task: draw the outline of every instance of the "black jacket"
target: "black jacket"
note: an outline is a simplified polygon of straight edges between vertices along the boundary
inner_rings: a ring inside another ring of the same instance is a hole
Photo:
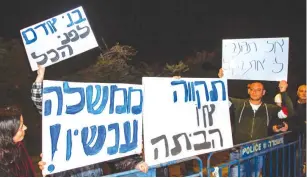
[[[238,99],[229,97],[229,99],[232,104],[232,106],[230,109],[233,114],[232,126],[233,132],[233,140],[234,144],[238,144],[243,143],[254,140],[264,138],[269,136],[268,129],[272,128],[272,121],[278,117],[278,112],[282,110],[282,108],[278,106],[270,104],[262,103],[261,105],[255,113],[254,112],[250,104],[249,99]],[[293,106],[291,100],[286,93],[282,93],[283,102],[286,106],[288,111],[288,116],[293,115]]]

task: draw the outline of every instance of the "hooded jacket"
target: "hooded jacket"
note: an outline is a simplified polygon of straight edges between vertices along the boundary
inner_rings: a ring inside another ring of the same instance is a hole
[[[275,105],[263,103],[260,106],[254,113],[254,111],[248,99],[244,99],[228,98],[232,105],[230,109],[233,114],[232,126],[233,132],[233,140],[234,144],[239,144],[254,140],[260,139],[269,136],[268,129],[272,129],[272,121],[277,118],[285,118],[293,115],[293,105],[291,100],[287,93],[281,93],[283,102],[286,106],[280,107]]]

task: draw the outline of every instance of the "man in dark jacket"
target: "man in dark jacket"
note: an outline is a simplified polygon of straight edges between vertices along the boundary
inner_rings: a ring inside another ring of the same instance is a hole
[[[297,96],[298,98],[294,105],[294,108],[295,114],[290,120],[294,122],[293,127],[290,122],[289,128],[291,131],[295,131],[299,134],[306,136],[306,85],[300,85],[298,88],[297,92]],[[303,139],[301,140],[306,141],[306,137]],[[303,146],[306,146],[304,142]]]
[[[263,84],[259,82],[254,82],[249,85],[248,93],[250,97],[247,99],[239,99],[228,97],[231,104],[230,110],[233,110],[234,114],[232,125],[233,125],[233,140],[234,144],[239,144],[263,138],[268,137],[268,129],[272,129],[272,131],[276,133],[280,132],[284,132],[288,130],[288,126],[287,123],[284,123],[284,127],[278,129],[277,125],[272,125],[271,121],[277,117],[280,118],[285,118],[288,116],[293,115],[293,105],[291,100],[289,96],[287,95],[286,90],[288,86],[287,82],[281,81],[279,84],[280,93],[281,93],[285,107],[280,107],[275,105],[267,104],[262,102],[262,98],[265,94],[265,90]],[[246,167],[250,167],[251,176],[256,176],[258,177],[263,166],[263,156],[257,156],[255,159],[258,161],[252,160],[251,162],[245,163],[240,165],[240,176],[247,176]],[[240,158],[240,152],[237,150],[230,154],[230,160],[234,160]],[[231,175],[237,177],[238,177],[238,166],[234,166],[231,170]],[[224,70],[220,69],[218,76],[223,78],[223,71]],[[257,165],[254,163],[257,162]]]
[[[301,136],[302,146],[303,150],[305,149],[306,143],[305,132],[306,134],[306,85],[302,85],[298,87],[297,94],[298,99],[294,103],[294,115],[286,119],[277,119],[275,124],[280,124],[285,121],[286,121],[289,127],[289,133],[284,136],[284,143],[289,143],[297,141],[300,135]],[[295,170],[295,168],[301,168],[300,166],[301,164],[297,162],[294,165],[294,160],[298,160],[298,151],[299,147],[296,145],[296,155],[293,155],[294,151],[292,145],[290,150],[288,146],[284,151],[274,151],[271,158],[273,162],[272,165],[272,175],[267,176],[273,176],[294,177],[299,174],[295,174],[299,169]],[[282,103],[281,95],[277,94],[275,97],[275,103],[281,107],[284,103]],[[277,156],[283,159],[283,161],[275,162]],[[303,152],[301,157],[305,160],[306,156],[306,152],[304,151]],[[279,169],[277,173],[277,165]],[[272,136],[276,133],[271,133]],[[270,160],[269,159],[267,165],[268,165]],[[269,168],[267,166],[267,171]]]

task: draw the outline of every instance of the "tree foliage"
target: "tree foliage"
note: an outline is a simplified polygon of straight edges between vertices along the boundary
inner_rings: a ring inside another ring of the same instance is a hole
[[[188,71],[189,69],[188,65],[184,64],[181,60],[178,64],[171,65],[170,66],[167,62],[164,68],[164,70],[170,73],[170,75],[175,76],[181,76],[183,73]]]
[[[133,81],[133,76],[129,75],[133,69],[133,66],[127,64],[127,61],[132,59],[132,57],[136,55],[137,51],[133,47],[126,45],[121,45],[118,43],[112,47],[102,52],[98,57],[96,63],[87,68],[81,70],[76,73],[63,77],[62,80],[69,80],[89,82],[97,82],[116,83],[118,82],[125,83]]]

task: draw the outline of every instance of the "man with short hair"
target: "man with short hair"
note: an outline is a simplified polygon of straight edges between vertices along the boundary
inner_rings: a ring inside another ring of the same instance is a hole
[[[234,111],[234,116],[232,124],[233,126],[233,141],[235,145],[251,141],[268,137],[268,129],[272,129],[272,131],[276,133],[280,132],[284,132],[288,130],[288,126],[286,122],[282,128],[278,128],[277,125],[272,125],[271,121],[277,117],[280,118],[285,118],[293,115],[293,106],[292,102],[290,98],[286,92],[288,85],[286,81],[281,81],[279,84],[279,89],[282,97],[283,103],[286,105],[281,107],[275,105],[263,103],[262,99],[266,92],[264,86],[261,82],[254,82],[249,85],[248,93],[250,97],[247,99],[240,99],[229,97],[230,102],[232,107],[230,109]],[[251,176],[256,176],[258,177],[263,166],[263,156],[261,155],[250,161],[246,161],[245,163],[240,165],[240,176],[248,176],[246,168],[250,167]],[[239,159],[240,155],[239,150],[235,150],[230,153],[230,160]],[[238,165],[231,167],[231,175],[233,176],[238,177]],[[220,78],[223,77],[223,71],[224,70],[220,69],[218,75]]]

